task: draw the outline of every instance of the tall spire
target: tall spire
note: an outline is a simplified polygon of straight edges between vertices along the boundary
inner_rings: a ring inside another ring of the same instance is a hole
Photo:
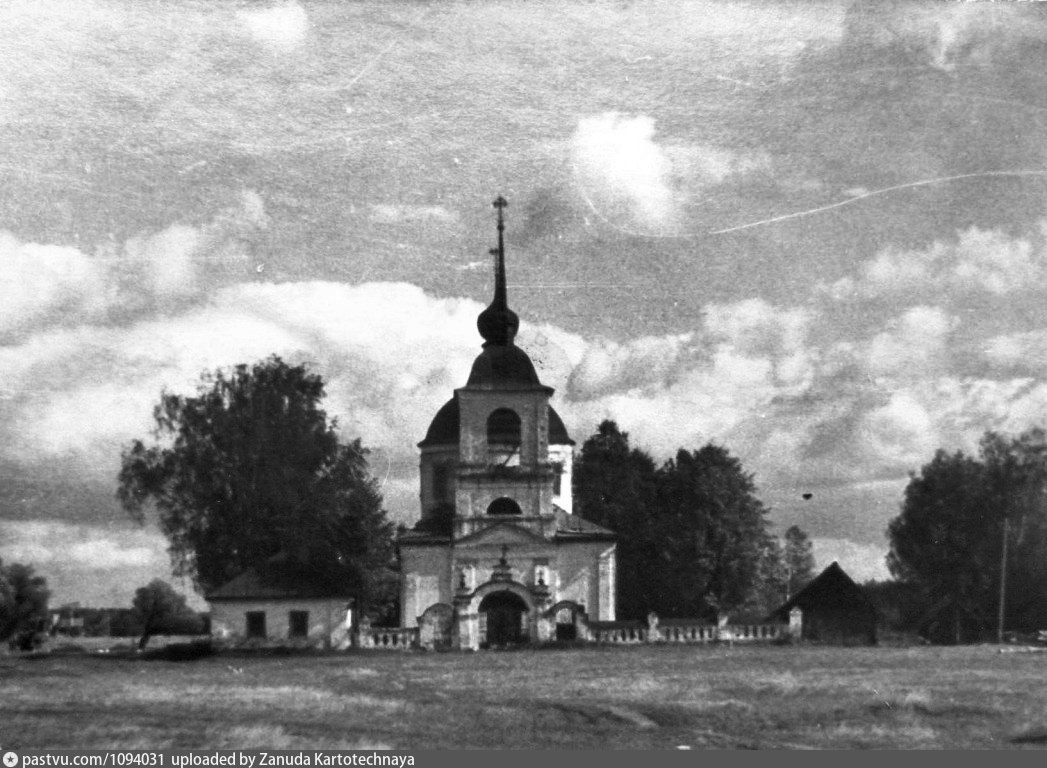
[[[492,204],[497,211],[498,246],[489,252],[496,257],[495,266],[495,288],[492,303],[477,317],[477,326],[480,334],[484,340],[484,348],[490,345],[503,346],[511,346],[519,325],[518,316],[508,307],[507,296],[504,251],[504,224],[503,211],[508,205],[507,201],[500,195]]]
[[[495,271],[495,292],[492,304],[507,309],[507,297],[504,254],[504,225],[503,210],[508,206],[508,202],[500,194],[492,204],[497,211],[497,221],[498,245],[496,249],[491,249],[490,254],[496,256]]]

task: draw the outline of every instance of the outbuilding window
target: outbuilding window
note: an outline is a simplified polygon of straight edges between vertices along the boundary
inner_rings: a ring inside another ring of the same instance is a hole
[[[308,637],[309,615],[308,611],[289,611],[289,639],[304,639]]]
[[[263,639],[267,638],[266,621],[266,615],[264,611],[249,611],[245,613],[246,621],[246,633],[248,638]]]

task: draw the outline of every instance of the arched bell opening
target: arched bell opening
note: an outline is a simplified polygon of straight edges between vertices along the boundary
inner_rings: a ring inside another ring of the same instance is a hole
[[[487,445],[490,463],[506,466],[518,466],[520,459],[520,448],[522,440],[522,424],[520,416],[510,408],[498,408],[487,417],[486,429]]]
[[[487,515],[522,515],[522,510],[515,500],[507,497],[501,497],[492,502],[487,509]]]

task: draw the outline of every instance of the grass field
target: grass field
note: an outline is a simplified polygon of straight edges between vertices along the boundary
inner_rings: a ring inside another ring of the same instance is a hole
[[[538,748],[703,748],[879,748],[985,748],[1035,746],[1047,743],[1047,653],[1002,653],[993,645],[960,648],[666,647],[536,650],[458,654],[357,653],[345,655],[262,657],[214,656],[185,663],[85,656],[0,657],[0,744],[5,748],[236,748],[416,748],[481,747]]]

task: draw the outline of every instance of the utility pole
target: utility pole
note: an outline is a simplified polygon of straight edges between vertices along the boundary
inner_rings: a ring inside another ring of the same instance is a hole
[[[1000,578],[997,625],[997,642],[1001,645],[1004,641],[1005,600],[1006,578],[1006,569],[1008,553],[1009,524],[1009,520],[1005,515],[1003,523],[1003,537],[1001,551]]]

